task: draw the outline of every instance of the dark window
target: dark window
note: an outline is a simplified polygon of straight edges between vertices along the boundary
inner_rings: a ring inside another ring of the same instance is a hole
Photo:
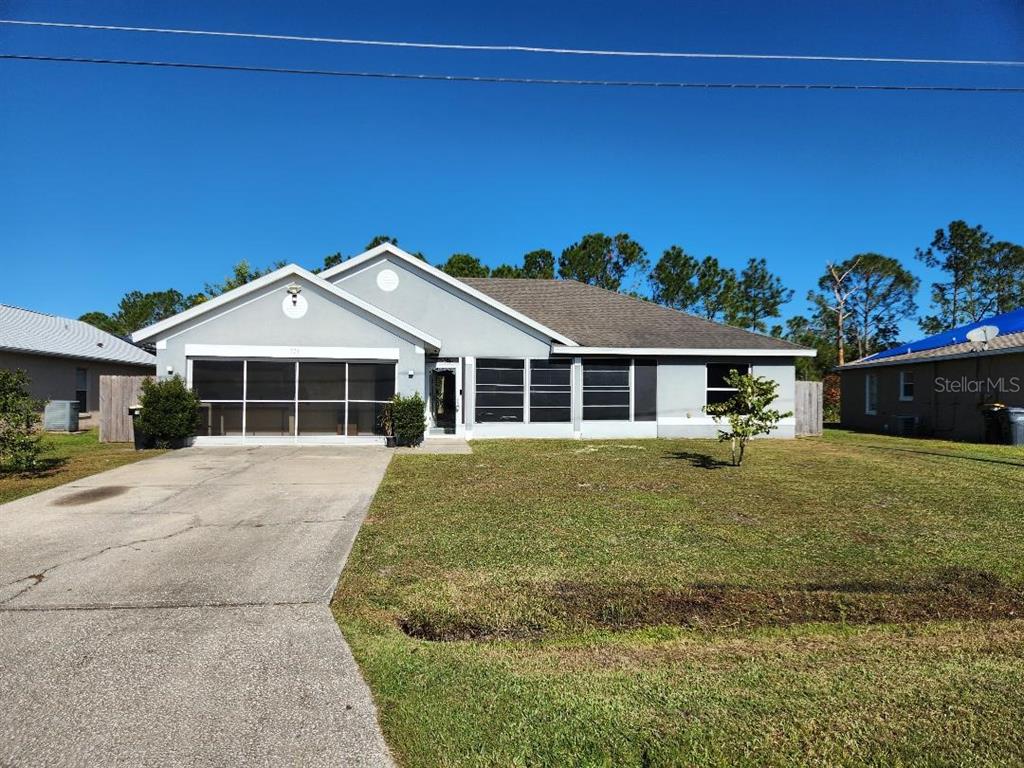
[[[243,360],[194,360],[192,364],[192,387],[200,399],[205,401],[218,400],[235,400],[239,401],[243,399]]]
[[[583,420],[630,420],[630,361],[618,359],[600,360],[583,360]]]
[[[285,362],[249,361],[247,365],[246,378],[246,400],[295,400],[295,362]]]
[[[634,421],[655,421],[657,417],[657,361],[652,359],[637,359],[634,363]]]
[[[367,436],[384,434],[380,424],[385,403],[369,402],[349,402],[348,407],[348,436],[354,436],[365,435]]]
[[[359,400],[382,401],[392,399],[395,389],[395,364],[359,363],[350,363],[349,368],[349,391],[348,396],[350,400]]]
[[[522,422],[524,418],[524,360],[478,359],[477,368],[475,420],[479,423],[490,422]]]
[[[345,399],[345,386],[346,364],[333,362],[301,362],[299,372],[299,400],[313,400],[336,401]]]
[[[735,370],[742,375],[747,375],[749,372],[749,365],[738,363],[709,363],[707,366],[707,387],[710,389],[731,388],[726,379],[730,372]]]
[[[732,371],[736,371],[742,375],[748,375],[750,371],[750,365],[743,363],[708,363],[707,368],[706,404],[715,404],[725,402],[735,394],[736,390],[727,382],[727,378]]]
[[[84,368],[76,368],[76,393],[75,398],[78,403],[78,409],[80,413],[88,412],[88,369]]]
[[[530,360],[530,422],[571,422],[571,360]]]

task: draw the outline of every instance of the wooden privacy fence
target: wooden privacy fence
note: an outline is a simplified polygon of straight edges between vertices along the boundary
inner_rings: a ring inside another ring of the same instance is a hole
[[[132,419],[129,413],[129,408],[138,404],[142,381],[149,377],[141,376],[111,375],[101,375],[99,390],[99,442],[134,442],[134,433]]]
[[[821,435],[823,428],[823,386],[821,382],[811,381],[796,381],[794,414],[795,418],[795,433],[797,437],[806,436]]]

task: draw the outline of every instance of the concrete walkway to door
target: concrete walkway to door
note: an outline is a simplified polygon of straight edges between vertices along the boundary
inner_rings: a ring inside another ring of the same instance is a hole
[[[0,506],[0,766],[229,766],[234,765],[391,766],[370,694],[329,611],[328,602],[354,538],[392,453],[373,447],[190,448],[120,468]]]

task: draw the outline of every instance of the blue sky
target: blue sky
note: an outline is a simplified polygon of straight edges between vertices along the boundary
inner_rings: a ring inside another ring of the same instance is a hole
[[[125,290],[176,288],[189,293],[224,275],[242,257],[259,266],[281,259],[314,266],[328,253],[355,254],[371,236],[385,231],[437,263],[456,251],[469,251],[493,266],[543,246],[557,252],[587,231],[630,232],[656,258],[670,243],[740,268],[749,256],[764,257],[797,296],[784,313],[797,314],[826,261],[873,249],[913,264],[913,250],[954,217],[985,225],[997,237],[1024,243],[1024,95],[634,90],[369,81],[0,61],[0,301],[72,316],[91,309],[111,310]],[[96,23],[412,40],[604,48],[930,57],[1024,59],[1024,4],[1013,0],[974,2],[677,2],[342,3],[338,2],[67,2],[11,0],[0,5],[0,17]],[[621,60],[491,53],[426,52],[0,26],[0,50],[9,52],[375,70],[593,78],[1024,85],[1024,71],[887,65]]]

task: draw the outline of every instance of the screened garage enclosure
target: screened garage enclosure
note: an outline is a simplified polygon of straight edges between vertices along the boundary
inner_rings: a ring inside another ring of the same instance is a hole
[[[202,402],[202,419],[196,435],[206,437],[314,438],[320,440],[328,436],[343,438],[373,437],[383,434],[380,421],[383,405],[395,394],[396,368],[395,363],[240,359],[192,359],[190,363],[191,385]]]

